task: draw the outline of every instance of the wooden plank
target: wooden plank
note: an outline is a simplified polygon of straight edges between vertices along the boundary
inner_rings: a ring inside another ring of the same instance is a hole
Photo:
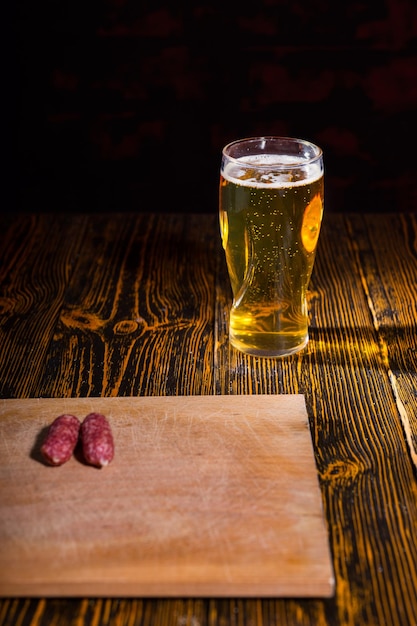
[[[6,400],[0,401],[0,546],[0,588],[2,595],[223,596],[330,596],[333,592],[333,574],[304,399],[301,395],[255,397],[217,396]],[[51,468],[40,461],[37,445],[47,424],[62,412],[83,416],[91,411],[104,411],[113,427],[117,453],[112,464],[104,470],[92,468],[74,457],[65,466]]]
[[[113,215],[91,219],[82,240],[82,251],[72,276],[49,353],[44,376],[36,391],[39,396],[165,395],[208,394],[212,392],[212,381],[215,263],[212,215],[206,220],[200,216],[156,215]]]
[[[78,256],[85,220],[82,216],[63,217],[54,215],[25,216],[10,223],[1,235],[0,258],[0,285],[1,289],[0,304],[1,321],[0,334],[0,397],[26,397],[31,395],[44,371],[44,361],[74,265],[74,259]]]
[[[363,288],[367,296],[374,326],[379,338],[381,354],[384,359],[387,372],[389,376],[413,462],[417,466],[417,273],[417,219],[415,215],[386,215],[383,220],[377,217],[361,219],[354,216],[348,221],[362,271],[361,275]]]

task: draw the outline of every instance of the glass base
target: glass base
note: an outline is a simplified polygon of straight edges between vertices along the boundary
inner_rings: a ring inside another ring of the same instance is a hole
[[[306,335],[301,343],[294,345],[287,345],[283,342],[284,345],[267,346],[261,347],[246,343],[231,335],[229,339],[232,346],[241,352],[255,357],[278,358],[286,357],[299,352],[307,346],[310,336]]]

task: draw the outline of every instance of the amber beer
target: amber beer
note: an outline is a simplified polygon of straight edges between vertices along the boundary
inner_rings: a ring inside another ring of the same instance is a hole
[[[238,349],[252,355],[273,357],[289,355],[304,348],[308,341],[308,315],[306,295],[313,267],[323,212],[323,161],[321,149],[308,142],[292,138],[265,137],[237,141],[224,147],[220,181],[220,221],[221,233],[233,295],[229,330],[230,342]]]

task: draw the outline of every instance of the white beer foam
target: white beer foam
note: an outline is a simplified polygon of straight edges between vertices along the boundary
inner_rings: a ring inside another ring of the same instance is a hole
[[[265,154],[245,156],[228,163],[222,173],[224,178],[230,182],[243,186],[262,188],[280,188],[306,185],[316,181],[323,175],[320,160],[313,163],[305,163],[305,158],[287,155]],[[250,169],[248,165],[253,167],[255,171],[253,176],[248,176]],[[243,163],[246,167],[239,167],[239,163]],[[295,170],[295,180],[292,168]]]

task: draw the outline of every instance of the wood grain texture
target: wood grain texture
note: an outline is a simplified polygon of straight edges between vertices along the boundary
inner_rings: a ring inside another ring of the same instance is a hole
[[[201,228],[201,216],[190,216],[185,220],[173,214],[158,219],[154,216],[116,216],[108,218],[96,218],[85,231],[81,244],[82,251],[69,284],[47,360],[44,378],[32,391],[32,395],[71,396],[130,395],[185,395],[189,393],[211,393],[212,377],[214,305],[213,301],[215,260],[212,229]]]
[[[383,220],[367,220],[366,225],[352,216],[351,223],[352,238],[356,246],[363,284],[380,344],[381,355],[384,357],[387,370],[413,460],[417,468],[417,414],[415,410],[417,393],[417,220],[414,214],[397,217],[389,216]]]
[[[14,317],[9,335],[10,314],[5,309],[1,322],[1,346],[10,346],[6,355],[0,352],[2,397],[45,396],[243,394],[301,393],[305,395],[336,577],[336,593],[334,599],[203,599],[3,600],[0,606],[0,624],[86,626],[92,623],[173,626],[256,626],[307,625],[340,626],[375,625],[409,626],[417,623],[417,499],[416,472],[410,445],[414,443],[417,402],[415,391],[416,354],[415,309],[416,228],[414,215],[362,216],[325,215],[309,296],[310,342],[305,352],[282,360],[258,359],[241,355],[229,347],[227,333],[230,293],[215,216],[121,216],[89,217],[72,224],[72,236],[55,249],[45,222],[28,220],[36,239],[25,238],[27,223],[13,222],[0,235],[0,242],[9,241],[0,251],[10,270],[2,274],[1,292],[23,302],[32,297],[27,286],[21,287],[21,275],[27,275],[29,256],[35,269],[30,273],[35,285],[48,285],[52,303],[63,301],[38,318],[35,309],[27,307],[20,318]],[[412,435],[406,440],[401,406],[406,410]],[[76,264],[77,270],[66,273],[56,268],[66,267],[65,258]],[[18,273],[11,273],[16,253],[23,255]],[[32,341],[34,360],[25,343]],[[33,264],[36,249],[42,262]],[[133,323],[145,319],[140,331]],[[66,228],[72,223],[61,217]]]
[[[0,283],[1,287],[0,302],[1,319],[0,334],[0,397],[29,397],[44,371],[44,360],[48,350],[50,338],[60,313],[64,297],[83,235],[85,218],[80,217],[61,219],[54,215],[27,215],[10,224],[9,228],[0,234]]]

